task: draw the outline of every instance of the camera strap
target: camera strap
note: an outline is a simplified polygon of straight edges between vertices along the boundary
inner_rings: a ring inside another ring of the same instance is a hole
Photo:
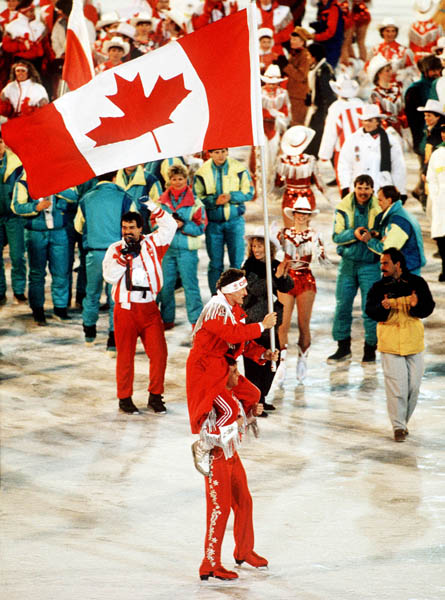
[[[129,263],[127,263],[125,274],[125,279],[126,287],[129,292],[134,291],[139,291],[143,292],[143,298],[145,299],[147,295],[147,292],[151,291],[151,288],[148,286],[141,286],[133,285],[131,277],[131,268]]]

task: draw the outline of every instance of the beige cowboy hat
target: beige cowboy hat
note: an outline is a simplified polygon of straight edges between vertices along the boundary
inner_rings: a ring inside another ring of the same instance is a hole
[[[288,207],[284,208],[284,213],[288,218],[293,219],[294,213],[299,213],[309,215],[314,215],[319,213],[319,209],[312,209],[309,201],[306,196],[301,196],[297,198],[292,207]]]
[[[281,149],[283,153],[292,156],[297,156],[302,153],[312,140],[315,134],[315,130],[301,125],[290,127],[283,135],[281,142]]]
[[[391,61],[387,60],[383,55],[377,54],[370,60],[366,71],[369,82],[373,84],[376,76],[381,69],[388,65],[391,65]]]
[[[330,80],[329,84],[334,93],[338,96],[342,98],[349,98],[356,97],[358,93],[360,87],[357,81],[343,75],[336,80]]]
[[[279,66],[274,64],[270,64],[267,68],[264,75],[260,76],[262,81],[267,84],[275,83],[276,84],[280,83],[286,80],[288,78],[281,76],[281,72]]]
[[[124,56],[128,55],[129,51],[130,53],[130,45],[119,36],[115,36],[108,40],[106,41],[103,46],[105,52],[107,53],[110,48],[117,47],[121,48],[124,52]]]
[[[417,111],[434,113],[443,116],[445,116],[444,106],[439,100],[429,99],[428,99],[424,107],[417,107]]]

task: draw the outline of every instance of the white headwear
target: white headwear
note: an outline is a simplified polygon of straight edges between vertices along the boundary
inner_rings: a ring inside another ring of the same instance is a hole
[[[283,135],[281,142],[281,148],[284,153],[291,156],[297,156],[302,153],[312,140],[315,134],[315,130],[309,128],[301,125],[290,127]]]
[[[113,47],[117,47],[122,48],[124,52],[124,56],[126,56],[130,51],[130,45],[119,36],[115,36],[111,38],[111,39],[106,41],[103,46],[105,52],[108,52],[109,49]]]
[[[308,215],[313,215],[318,214],[319,210],[317,209],[312,209],[308,199],[304,196],[299,196],[295,202],[292,207],[288,207],[284,208],[284,213],[288,218],[293,219],[294,214],[295,212]]]

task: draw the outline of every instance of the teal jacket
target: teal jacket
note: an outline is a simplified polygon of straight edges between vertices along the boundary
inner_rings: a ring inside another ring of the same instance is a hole
[[[195,175],[193,189],[195,196],[204,204],[209,222],[225,222],[243,215],[246,209],[245,202],[253,199],[254,191],[250,174],[244,165],[238,161],[229,157],[222,166],[217,166],[211,158],[199,168]],[[230,194],[230,201],[224,205],[216,205],[216,200],[220,194]]]
[[[354,192],[351,192],[340,201],[336,208],[335,213],[334,227],[332,239],[337,245],[337,253],[345,259],[363,263],[373,263],[378,261],[378,256],[368,248],[366,243],[360,241],[355,237],[354,232],[357,227],[364,227],[369,230],[374,229],[374,225],[376,217],[381,211],[376,197],[373,195],[366,205],[362,206],[356,202]]]
[[[45,231],[63,229],[66,225],[67,200],[58,194],[46,197],[52,202],[51,209],[40,211],[35,211],[36,207],[43,198],[36,200],[32,199],[29,195],[25,171],[24,170],[16,182],[14,187],[11,208],[14,213],[20,216],[26,217],[25,228],[34,231]]]
[[[11,207],[14,186],[23,171],[22,165],[18,157],[11,150],[6,150],[3,156],[0,160],[0,223],[15,215]]]
[[[420,226],[417,220],[403,207],[402,202],[399,200],[394,203],[383,213],[377,215],[374,228],[380,235],[380,239],[372,238],[367,245],[374,252],[379,255],[385,250],[392,247],[400,250],[403,254],[405,258],[408,271],[412,272],[418,270],[426,264],[426,260],[424,255],[423,240]]]
[[[114,183],[102,181],[80,198],[78,209],[74,222],[75,230],[83,235],[83,247],[87,250],[107,250],[111,244],[121,239],[121,216],[129,210],[137,210],[131,198],[121,187]]]

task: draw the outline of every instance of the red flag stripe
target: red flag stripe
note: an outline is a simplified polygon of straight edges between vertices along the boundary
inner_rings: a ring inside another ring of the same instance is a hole
[[[89,62],[85,55],[82,45],[76,35],[72,30],[68,29],[66,36],[66,59],[63,66],[62,78],[67,84],[70,90],[74,90],[91,80],[92,76]]]
[[[209,124],[204,142],[204,149],[253,144],[252,127],[251,121],[240,115],[250,114],[251,97],[250,90],[250,65],[249,36],[247,22],[247,11],[243,10],[230,16],[230,37],[237,42],[227,46],[228,31],[225,18],[217,22],[209,28],[202,28],[190,35],[177,40],[183,48],[193,65],[206,90],[210,112],[209,117]],[[224,54],[218,55],[219,47],[224,47]],[[202,48],[214,48],[214,52],[203,51]]]
[[[20,158],[28,175],[28,187],[31,197],[36,199],[44,195],[40,192],[45,188],[45,195],[56,193],[93,178],[95,174],[76,146],[71,136],[67,130],[60,114],[55,108],[53,104],[49,104],[36,111],[31,115],[10,120],[2,126],[2,133],[6,144],[16,153],[20,153]],[[47,167],[36,170],[36,156],[40,157],[38,164]],[[33,142],[28,144],[23,144],[23,135]],[[57,169],[53,169],[55,159],[57,159]],[[32,172],[33,177],[29,177]]]

